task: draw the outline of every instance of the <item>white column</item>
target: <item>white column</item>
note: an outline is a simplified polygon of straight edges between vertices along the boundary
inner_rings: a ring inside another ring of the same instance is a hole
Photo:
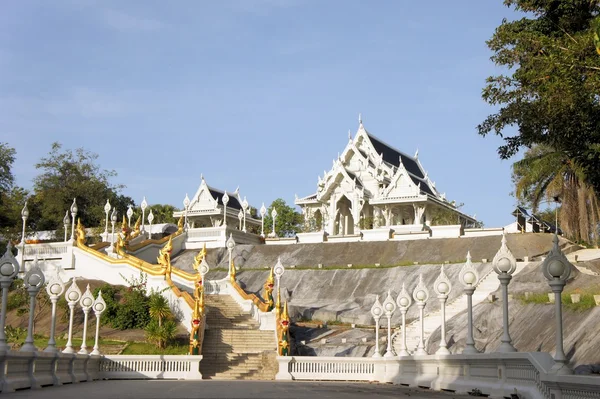
[[[500,249],[495,256],[493,260],[493,267],[498,276],[502,289],[503,313],[503,334],[501,338],[501,343],[496,352],[516,352],[516,348],[512,344],[512,340],[509,333],[508,293],[508,285],[516,268],[516,260],[508,248],[506,242],[506,236],[503,235]]]
[[[62,353],[68,353],[72,354],[75,353],[72,344],[73,320],[75,306],[81,297],[81,292],[76,283],[76,278],[74,277],[71,285],[65,294],[65,299],[67,300],[70,312],[69,317],[68,340],[65,348]]]
[[[476,270],[472,265],[470,251],[467,254],[467,260],[459,274],[459,279],[464,287],[464,292],[467,297],[467,331],[465,347],[462,352],[464,354],[472,354],[479,353],[475,346],[473,335],[473,325],[472,302],[472,296],[479,279],[479,276]]]
[[[413,298],[416,302],[419,309],[420,327],[420,336],[418,345],[415,354],[418,355],[427,355],[424,344],[424,308],[429,297],[429,293],[423,282],[422,277],[422,273],[419,276],[419,282],[414,291],[413,292]]]
[[[39,291],[45,282],[44,274],[39,267],[37,258],[36,258],[31,268],[24,277],[24,283],[30,298],[29,320],[28,325],[28,333],[24,344],[19,351],[30,351],[35,352],[37,349],[34,344],[33,332],[34,328],[34,316],[36,300],[36,296]]]
[[[377,358],[381,357],[379,346],[379,323],[380,319],[383,314],[383,308],[381,303],[379,300],[379,295],[377,295],[376,300],[374,304],[371,309],[371,313],[374,319],[376,324],[375,329],[376,336],[375,341],[375,351],[373,357]]]
[[[86,343],[87,333],[88,316],[91,308],[94,302],[93,296],[90,290],[89,283],[87,288],[80,301],[80,305],[84,313],[84,320],[82,340],[82,344],[80,349],[78,353],[81,354],[88,354]]]
[[[406,313],[412,302],[410,296],[407,292],[403,282],[401,291],[398,297],[396,302],[401,311],[402,323],[402,332],[401,351],[396,355],[401,356],[410,356],[409,352],[407,351],[406,336]]]

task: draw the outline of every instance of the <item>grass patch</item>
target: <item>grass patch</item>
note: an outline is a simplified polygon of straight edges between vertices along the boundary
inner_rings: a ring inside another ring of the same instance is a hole
[[[591,309],[596,306],[593,294],[589,293],[580,293],[580,301],[576,303],[572,302],[571,294],[575,294],[577,292],[562,292],[561,299],[565,309],[576,311],[583,311]],[[551,304],[549,300],[548,293],[530,293],[527,299],[524,294],[518,294],[514,296],[523,303],[528,304],[540,304],[549,305]]]
[[[173,344],[167,345],[166,349],[159,349],[153,344],[145,342],[130,342],[121,354],[126,355],[158,355],[156,354],[164,355],[184,355],[188,354],[189,346],[179,342]]]
[[[549,304],[549,298],[547,294],[548,293],[530,293],[528,297],[525,297],[525,295],[521,293],[522,294],[517,294],[516,293],[515,298],[519,300],[523,303],[527,304],[531,303],[536,304]]]

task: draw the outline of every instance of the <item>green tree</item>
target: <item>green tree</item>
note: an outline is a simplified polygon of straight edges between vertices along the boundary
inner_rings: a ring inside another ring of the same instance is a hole
[[[0,193],[5,193],[9,191],[13,186],[14,182],[14,176],[12,172],[12,167],[15,160],[16,150],[5,143],[0,143]]]
[[[175,337],[176,331],[176,323],[171,319],[173,318],[167,299],[159,292],[152,292],[149,297],[149,314],[152,319],[145,329],[148,340],[155,342],[158,348],[165,348],[166,344]]]
[[[22,226],[21,211],[29,194],[27,191],[20,187],[14,185],[14,175],[12,171],[14,160],[15,162],[16,150],[5,143],[0,143],[0,235],[5,239],[15,240],[20,237]],[[4,253],[6,246],[6,241],[0,245],[0,252]],[[30,218],[27,224],[31,224]]]
[[[529,148],[537,144],[544,144],[564,154],[585,173],[585,181],[598,192],[600,188],[600,127],[600,58],[597,53],[593,35],[598,33],[597,17],[600,11],[600,2],[596,0],[504,0],[505,5],[525,13],[523,18],[513,21],[504,20],[487,43],[488,47],[494,52],[492,59],[498,66],[505,67],[508,73],[489,77],[482,96],[490,104],[498,107],[498,111],[486,118],[478,127],[479,134],[486,135],[492,132],[503,137],[504,143],[498,150],[501,158],[508,159],[524,147]],[[508,135],[507,128],[514,126],[518,127],[516,135]]]
[[[86,227],[98,226],[103,223],[105,216],[103,208],[107,199],[122,212],[126,211],[128,205],[133,204],[133,200],[118,193],[124,186],[111,184],[110,179],[116,176],[116,172],[101,169],[97,163],[98,155],[81,148],[74,150],[63,150],[59,143],[53,143],[51,150],[47,157],[42,158],[35,167],[43,172],[34,179],[34,195],[32,199],[32,220],[36,221],[35,228],[39,230],[47,230],[61,228],[65,211],[69,209],[74,198],[77,198],[78,211],[77,216]]]
[[[146,216],[148,215],[151,209],[154,216],[153,224],[168,223],[172,223],[177,224],[177,219],[173,216],[174,212],[178,211],[180,210],[172,205],[166,204],[154,204],[149,207],[146,211]]]
[[[276,232],[279,236],[290,237],[301,231],[301,228],[304,221],[302,215],[286,204],[285,200],[279,198],[274,200],[268,208],[264,221],[265,234],[267,235],[271,233],[273,224],[271,215],[274,208],[277,212],[276,221]]]

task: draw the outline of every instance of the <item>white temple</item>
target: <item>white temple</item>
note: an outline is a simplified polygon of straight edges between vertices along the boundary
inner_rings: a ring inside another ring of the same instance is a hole
[[[418,151],[414,156],[410,156],[383,142],[367,132],[359,116],[359,128],[354,138],[349,134],[349,140],[343,152],[334,161],[331,169],[318,178],[317,192],[304,198],[297,198],[295,203],[300,206],[309,225],[308,229],[314,231],[323,231],[330,236],[351,236],[370,230],[384,228],[393,232],[400,233],[423,230],[432,225],[432,218],[441,211],[456,217],[455,222],[449,224],[471,227],[477,222],[474,218],[461,212],[438,191],[435,184],[424,170],[418,158]]]

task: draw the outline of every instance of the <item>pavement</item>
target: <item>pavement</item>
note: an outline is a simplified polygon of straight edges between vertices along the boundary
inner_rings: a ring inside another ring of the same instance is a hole
[[[195,398],[267,399],[271,398],[284,399],[324,399],[328,398],[359,399],[374,397],[378,399],[395,399],[406,397],[413,399],[446,398],[467,398],[471,396],[459,395],[449,392],[436,392],[424,389],[412,388],[389,384],[338,382],[319,382],[247,381],[170,381],[148,380],[111,380],[43,388],[35,390],[24,390],[13,393],[2,393],[2,398],[32,398],[89,399],[172,399]]]

